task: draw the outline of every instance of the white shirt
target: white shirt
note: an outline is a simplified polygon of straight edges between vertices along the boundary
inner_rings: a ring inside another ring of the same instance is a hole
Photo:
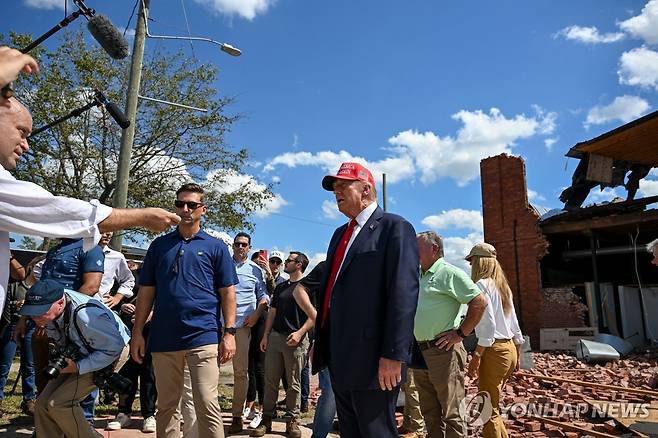
[[[483,316],[475,329],[475,333],[478,340],[478,345],[486,347],[490,347],[496,339],[512,339],[516,345],[522,345],[524,341],[518,322],[513,303],[510,313],[506,316],[504,312],[501,297],[492,278],[478,280],[477,285],[488,299],[489,303],[486,308]]]
[[[377,203],[373,202],[360,212],[355,219],[357,223],[354,229],[351,237],[348,243],[339,268],[338,274],[342,268],[343,263],[348,252],[356,238],[359,233],[373,214],[377,207]]]
[[[37,185],[29,182],[17,180],[6,170],[0,165],[0,309],[4,306],[9,275],[10,250],[9,239],[9,232],[55,238],[64,237],[72,238],[79,237],[84,238],[84,249],[88,250],[97,244],[102,235],[96,226],[111,214],[112,208],[102,205],[96,200],[89,202],[54,195]]]
[[[133,289],[135,285],[135,279],[128,266],[125,256],[120,252],[112,249],[107,245],[103,250],[105,256],[104,267],[104,272],[97,296],[103,297],[110,292],[116,281],[119,285],[117,293],[129,298],[133,296]]]

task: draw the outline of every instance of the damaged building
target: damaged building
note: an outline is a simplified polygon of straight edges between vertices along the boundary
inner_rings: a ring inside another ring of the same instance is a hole
[[[556,349],[564,344],[564,337],[550,338],[550,329],[569,328],[574,339],[592,336],[593,332],[609,333],[623,338],[638,348],[655,345],[658,335],[658,318],[651,318],[658,310],[658,267],[651,265],[652,256],[646,249],[646,244],[658,237],[658,196],[634,199],[641,179],[654,167],[658,167],[658,111],[594,138],[576,145],[566,155],[580,160],[573,178],[573,184],[562,193],[565,209],[542,216],[528,201],[525,167],[522,159],[504,154],[481,160],[482,197],[485,240],[495,246],[511,286],[522,330],[531,337],[533,349],[539,349],[543,334],[544,342],[554,341]],[[598,187],[612,187],[623,184],[628,193],[628,199],[585,207],[580,206],[591,189]]]

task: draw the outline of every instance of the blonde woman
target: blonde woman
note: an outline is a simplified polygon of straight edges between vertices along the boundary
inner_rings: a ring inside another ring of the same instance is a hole
[[[496,250],[491,244],[481,243],[474,246],[466,259],[471,265],[471,278],[488,298],[489,302],[484,315],[476,327],[475,332],[478,339],[478,344],[468,367],[468,375],[473,378],[479,375],[479,391],[486,391],[490,394],[493,411],[491,418],[484,426],[483,434],[484,438],[508,438],[500,413],[499,403],[502,386],[514,371],[519,369],[520,354],[519,350],[524,341],[518,323],[514,307],[512,293],[501,266],[496,258]]]

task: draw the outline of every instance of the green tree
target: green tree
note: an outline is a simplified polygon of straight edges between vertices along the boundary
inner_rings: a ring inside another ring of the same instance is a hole
[[[208,193],[209,212],[206,225],[229,230],[254,228],[250,218],[253,213],[264,208],[273,197],[271,187],[256,182],[238,187],[231,183],[246,165],[248,155],[246,149],[234,150],[226,145],[225,135],[241,116],[227,113],[233,98],[219,95],[215,87],[218,71],[213,65],[199,65],[181,53],[173,54],[156,51],[145,57],[140,94],[160,99],[208,109],[206,114],[143,100],[139,102],[129,184],[128,203],[131,207],[156,206],[171,209],[175,190],[183,183],[193,181],[203,183]],[[121,130],[102,107],[98,107],[30,139],[30,151],[25,159],[18,162],[17,177],[42,185],[55,194],[85,199],[97,199],[111,206],[115,186]],[[94,89],[100,90],[121,108],[125,106],[129,61],[112,61],[96,43],[88,45],[82,32],[62,34],[59,46],[52,51],[41,49],[31,52],[39,61],[41,73],[37,75],[23,75],[15,85],[16,94],[32,113],[35,127],[42,126],[89,102]],[[29,36],[12,34],[10,46],[21,47],[31,40]]]
[[[31,250],[35,250],[39,247],[35,238],[28,236],[23,236],[20,243],[19,247],[24,249]]]

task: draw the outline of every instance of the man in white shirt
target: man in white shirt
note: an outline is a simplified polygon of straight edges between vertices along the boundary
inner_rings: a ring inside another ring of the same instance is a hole
[[[104,267],[104,272],[98,294],[100,299],[110,308],[113,308],[119,304],[123,298],[132,298],[135,284],[135,279],[131,271],[128,266],[125,256],[120,252],[114,250],[108,247],[114,233],[112,232],[106,232],[102,234],[99,245],[102,249],[105,256]],[[116,283],[119,285],[115,295],[109,295]]]
[[[27,139],[32,129],[32,118],[28,110],[13,97],[0,96],[0,309],[4,304],[9,272],[10,251],[9,240],[9,232],[50,237],[85,238],[85,250],[91,249],[99,240],[102,232],[134,227],[143,227],[158,232],[163,231],[180,222],[180,217],[163,209],[155,208],[131,209],[115,209],[101,204],[97,201],[88,202],[54,195],[37,185],[29,182],[17,180],[8,172],[15,168],[17,160],[30,148]],[[17,77],[20,72],[31,73],[38,71],[38,67],[34,59],[15,50],[2,46],[0,50],[0,88],[4,87]]]

